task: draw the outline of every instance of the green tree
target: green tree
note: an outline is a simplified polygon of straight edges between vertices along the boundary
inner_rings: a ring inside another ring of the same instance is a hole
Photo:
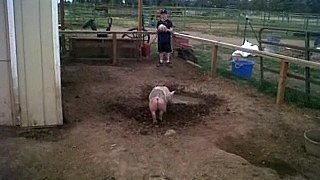
[[[213,0],[213,5],[218,8],[225,8],[228,3],[228,1],[224,0]]]
[[[307,0],[307,4],[306,2],[308,9],[308,11],[312,13],[320,13],[320,1],[318,0]]]
[[[251,3],[251,8],[254,10],[266,10],[267,8],[266,7],[266,3],[265,2],[267,1],[263,0],[252,0]]]

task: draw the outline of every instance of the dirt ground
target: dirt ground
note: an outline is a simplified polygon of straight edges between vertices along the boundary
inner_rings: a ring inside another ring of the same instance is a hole
[[[174,60],[172,68],[167,67],[155,68],[155,59],[142,62],[124,62],[118,66],[98,65],[79,63],[66,63],[62,70],[62,89],[65,126],[59,128],[30,130],[22,130],[7,128],[1,128],[0,139],[0,175],[2,179],[91,179],[118,180],[127,179],[138,180],[143,179],[148,180],[161,179],[174,180],[191,179],[196,180],[205,179],[210,180],[257,179],[320,179],[320,159],[307,154],[304,149],[303,132],[309,128],[319,128],[319,111],[304,110],[289,106],[276,107],[273,99],[245,86],[241,86],[235,82],[219,77],[212,78],[182,60]],[[176,94],[204,99],[205,104],[195,105],[170,105],[164,117],[165,121],[153,126],[148,109],[148,94],[152,87],[159,84],[166,84],[172,89],[176,90]],[[172,129],[177,133],[166,137],[165,132]]]

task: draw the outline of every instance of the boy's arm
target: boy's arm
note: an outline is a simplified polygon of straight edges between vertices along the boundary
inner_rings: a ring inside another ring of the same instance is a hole
[[[172,32],[173,32],[173,24],[171,20],[169,24],[169,29],[167,29],[167,31]]]

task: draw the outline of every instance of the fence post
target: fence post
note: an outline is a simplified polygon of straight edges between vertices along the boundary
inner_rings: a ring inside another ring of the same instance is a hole
[[[216,75],[217,66],[218,58],[218,45],[214,44],[213,46],[212,53],[211,68],[211,75],[212,77]]]
[[[264,63],[263,58],[264,57],[260,56],[260,82],[262,85],[264,78]],[[262,30],[260,30],[259,33],[259,37],[258,41],[259,45],[259,50],[262,51],[263,51],[262,44]]]
[[[61,29],[64,30],[65,30],[65,5],[64,0],[60,0],[60,17]],[[62,47],[61,50],[62,55],[63,57],[66,53],[66,47],[65,36],[66,35],[62,34],[60,40],[61,45],[60,46]]]
[[[310,76],[310,69],[309,67],[305,67],[305,91],[308,96],[307,99],[307,103],[310,103],[311,85],[310,80],[311,77]],[[305,55],[305,59],[309,61],[310,61],[310,49],[309,51],[310,45],[310,34],[307,30],[305,36],[305,49],[306,47]]]
[[[183,28],[187,28],[186,27],[186,7],[185,10],[185,14],[183,16]],[[186,29],[184,29],[184,30],[185,30]]]
[[[283,104],[284,102],[285,89],[287,84],[287,78],[289,63],[283,59],[281,61],[281,66],[279,78],[277,94],[276,104],[279,105]]]
[[[112,34],[113,38],[113,64],[114,66],[117,62],[117,34],[115,33]]]
[[[265,26],[266,16],[265,11],[263,11],[263,26]]]
[[[260,56],[260,83],[262,84],[264,80],[264,61],[262,56]]]
[[[209,22],[210,30],[212,30],[212,16],[209,12]]]
[[[239,34],[240,28],[241,15],[241,11],[239,9],[238,13],[238,17],[237,30],[237,34]]]
[[[64,0],[60,0],[60,17],[61,29],[63,29],[64,31],[65,25],[65,5]]]
[[[306,22],[305,29],[308,30],[309,26],[309,16],[307,14],[306,19],[307,17]]]

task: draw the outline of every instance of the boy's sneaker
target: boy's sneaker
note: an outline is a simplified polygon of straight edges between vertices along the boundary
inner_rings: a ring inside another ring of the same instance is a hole
[[[166,65],[171,67],[172,65],[170,61],[168,61],[167,60]]]
[[[163,66],[164,63],[162,62],[158,62],[157,67]]]

